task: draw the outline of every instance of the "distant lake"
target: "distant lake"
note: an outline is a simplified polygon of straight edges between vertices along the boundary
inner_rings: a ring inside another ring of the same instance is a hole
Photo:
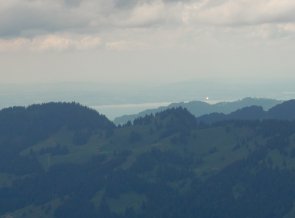
[[[89,106],[92,108],[96,110],[100,113],[105,115],[111,120],[119,116],[129,114],[134,114],[142,111],[148,109],[157,108],[163,106],[167,106],[172,103],[170,102],[148,102],[150,103],[146,103],[126,104],[121,104],[105,105],[101,105]]]

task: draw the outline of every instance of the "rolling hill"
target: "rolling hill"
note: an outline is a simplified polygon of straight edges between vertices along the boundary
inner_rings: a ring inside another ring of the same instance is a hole
[[[283,102],[281,101],[272,99],[256,98],[252,98],[248,97],[241,100],[230,102],[222,102],[214,104],[210,104],[205,102],[199,101],[193,101],[185,103],[184,102],[178,103],[173,103],[165,107],[160,107],[156,109],[149,109],[141,112],[137,114],[120,116],[114,119],[114,123],[117,125],[126,123],[135,119],[139,117],[144,117],[145,115],[154,114],[163,111],[167,109],[172,108],[182,107],[187,109],[192,114],[197,117],[207,114],[214,113],[222,113],[227,114],[235,111],[242,108],[252,106],[259,106],[263,107],[263,109],[267,110],[276,105]]]
[[[271,109],[266,112],[258,107],[249,107],[224,116],[231,116],[236,119],[226,119],[219,122],[200,122],[185,108],[173,108],[137,119],[118,128],[101,114],[75,103],[53,103],[31,106],[26,108],[16,107],[0,110],[0,217],[64,217],[147,218],[153,217],[186,218],[206,217],[211,218],[290,218],[295,216],[295,122],[293,114],[294,101],[288,101]],[[269,114],[267,118],[260,119],[261,114]]]
[[[277,120],[294,120],[295,118],[295,100],[289,100],[275,106],[266,111],[261,107],[257,106],[251,106],[243,108],[228,114],[218,113],[214,113],[201,116],[197,118],[198,122],[212,123],[217,122],[228,120],[264,120],[268,119]]]

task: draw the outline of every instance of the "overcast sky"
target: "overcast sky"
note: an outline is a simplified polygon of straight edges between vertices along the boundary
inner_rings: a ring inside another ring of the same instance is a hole
[[[292,81],[294,77],[295,61],[295,0],[145,0],[1,0],[0,7],[0,71],[2,84],[19,83],[91,82],[115,84],[131,83],[168,83],[181,81],[245,81],[260,80],[279,81]]]

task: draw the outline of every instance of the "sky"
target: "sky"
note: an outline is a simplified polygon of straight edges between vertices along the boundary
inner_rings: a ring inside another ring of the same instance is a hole
[[[292,84],[295,80],[294,74],[295,64],[295,0],[289,0],[115,0],[1,0],[0,9],[0,84],[12,89],[19,85],[33,84],[39,86],[43,84],[102,84],[111,89],[126,87],[140,87],[169,86],[169,91],[173,84],[183,84],[182,93],[183,100],[187,100],[185,90],[186,83],[193,82],[195,86],[204,86],[209,89],[216,88],[222,92],[224,86],[243,86],[239,96],[248,96],[254,93],[248,92],[251,85],[257,84],[257,95],[264,97],[274,96],[273,85],[277,94],[278,98],[293,97],[294,90],[290,84],[287,89],[285,83]],[[263,92],[258,90],[258,86],[263,86]]]

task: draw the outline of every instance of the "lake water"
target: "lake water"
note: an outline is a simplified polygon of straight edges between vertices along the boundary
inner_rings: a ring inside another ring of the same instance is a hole
[[[167,106],[172,102],[150,102],[148,103],[126,104],[119,104],[107,105],[103,105],[89,106],[92,108],[96,110],[100,113],[105,115],[111,120],[119,116],[130,114],[134,114],[140,112],[144,110],[149,109],[157,108],[163,106]]]

